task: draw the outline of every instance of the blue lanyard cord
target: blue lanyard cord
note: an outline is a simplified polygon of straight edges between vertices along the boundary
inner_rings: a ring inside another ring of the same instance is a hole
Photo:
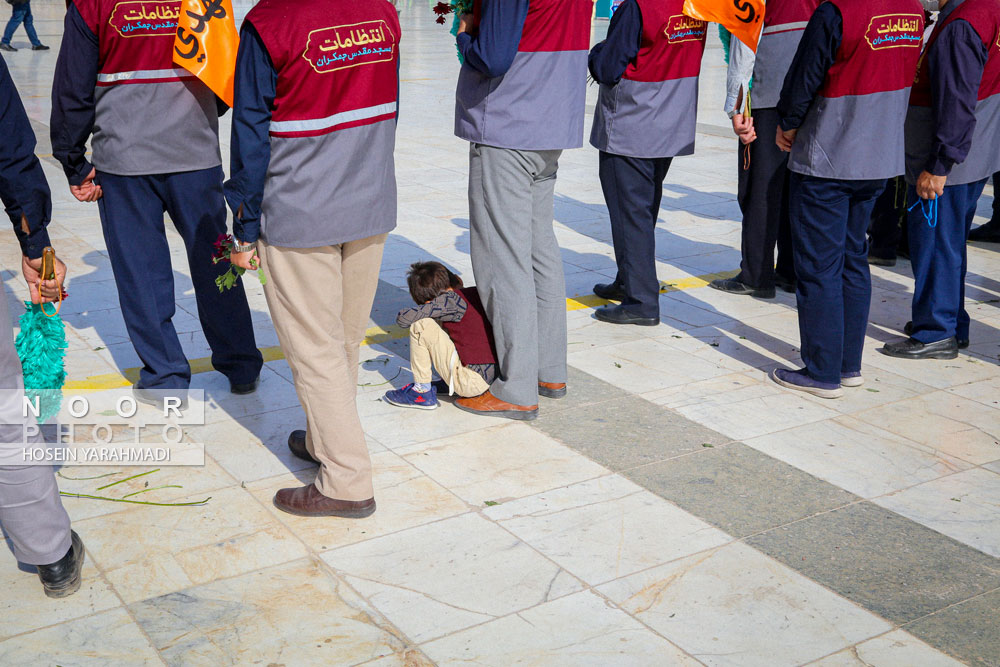
[[[930,200],[918,199],[913,205],[909,207],[908,211],[912,211],[919,205],[921,208],[921,212],[923,215],[930,228],[936,228],[938,221],[938,199]]]

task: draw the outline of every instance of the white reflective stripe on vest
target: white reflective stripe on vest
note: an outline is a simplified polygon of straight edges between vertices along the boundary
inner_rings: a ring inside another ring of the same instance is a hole
[[[325,118],[308,120],[288,121],[272,121],[270,125],[270,132],[301,132],[322,130],[343,124],[376,117],[396,112],[398,103],[394,102],[375,106],[343,112]]]
[[[195,76],[183,68],[172,68],[174,69],[150,70],[143,70],[113,73],[108,74],[100,73],[97,76],[97,81],[103,83],[113,83],[121,81],[134,80],[160,80],[175,79],[181,77],[190,77]]]
[[[804,30],[807,26],[809,22],[799,22],[776,25],[769,26],[764,29],[762,34],[766,35],[778,32],[783,32],[797,30]]]

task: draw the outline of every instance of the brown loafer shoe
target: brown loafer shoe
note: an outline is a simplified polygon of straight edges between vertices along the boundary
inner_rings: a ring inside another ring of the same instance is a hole
[[[511,419],[529,421],[537,418],[538,410],[538,405],[528,406],[513,405],[497,398],[488,391],[479,396],[470,398],[460,398],[455,401],[455,405],[463,411],[481,415],[505,417]]]
[[[349,501],[330,498],[319,492],[314,483],[303,487],[282,489],[277,492],[273,500],[274,506],[283,511],[294,515],[312,517],[366,518],[376,511],[376,503],[374,498],[361,501]]]
[[[295,430],[289,435],[288,442],[288,447],[292,454],[298,458],[320,466],[320,462],[316,458],[312,456],[308,450],[306,443],[306,430]]]
[[[557,399],[565,397],[567,394],[567,383],[556,383],[538,382],[538,388],[539,394],[544,397],[552,399]]]

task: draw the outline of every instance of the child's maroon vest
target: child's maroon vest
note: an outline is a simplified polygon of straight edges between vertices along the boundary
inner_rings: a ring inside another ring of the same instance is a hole
[[[456,290],[468,304],[467,311],[460,322],[443,322],[442,326],[454,343],[460,359],[463,365],[486,364],[497,364],[495,345],[492,329],[488,322],[478,291],[474,286]]]

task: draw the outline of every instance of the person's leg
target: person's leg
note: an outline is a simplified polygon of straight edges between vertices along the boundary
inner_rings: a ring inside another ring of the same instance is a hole
[[[779,150],[773,140],[778,122],[777,110],[772,109],[754,110],[754,120],[758,140],[751,144],[749,166],[742,164],[745,149],[741,150],[741,194],[739,201],[743,215],[742,253],[741,272],[736,279],[749,286],[757,288],[774,288],[775,264],[775,249],[785,212],[782,208],[787,205],[787,168],[788,154]]]
[[[999,172],[992,175],[993,193],[993,215],[991,219],[990,224],[996,228],[1000,228],[1000,172]]]
[[[234,384],[243,385],[254,382],[259,375],[263,362],[262,356],[256,346],[251,316],[242,279],[231,289],[221,293],[215,282],[230,266],[227,262],[213,263],[214,243],[219,236],[227,233],[226,206],[222,189],[223,168],[216,167],[199,171],[175,173],[162,177],[167,212],[185,243],[200,322],[212,352],[212,365]]]
[[[413,370],[415,383],[431,383],[431,368],[435,369],[440,377],[458,396],[467,397],[478,396],[488,390],[489,386],[479,374],[463,366],[453,341],[440,325],[434,319],[427,318],[416,321],[411,327],[411,366]]]
[[[782,283],[781,288],[794,292],[796,280],[790,216],[790,179],[791,173],[787,168],[786,162],[782,179],[782,189],[777,240],[777,259],[775,273],[776,283]]]
[[[886,187],[876,201],[873,207],[870,224],[870,245],[869,254],[874,263],[894,263],[897,258],[897,248],[899,244],[901,233],[898,210],[900,200],[904,197],[905,185],[901,178],[889,179]]]
[[[351,373],[352,385],[356,394],[360,363],[360,347],[366,335],[377,288],[387,234],[380,234],[344,244],[342,254],[343,296],[342,319],[345,333],[344,340],[345,353]]]
[[[929,201],[921,201],[908,215],[911,260],[914,276],[914,290],[912,310],[913,331],[910,337],[926,345],[956,337],[960,304],[963,252],[966,235],[967,188],[963,186],[946,186],[944,194],[936,200],[937,214],[935,219],[927,220],[935,204]],[[915,189],[910,187],[911,200],[917,202]]]
[[[490,393],[502,401],[520,406],[537,406],[538,358],[538,310],[532,254],[533,184],[538,173],[537,154],[473,144],[471,148],[469,186],[471,259],[477,287],[494,332],[500,377],[491,385]]]
[[[30,2],[26,2],[23,6],[25,9],[25,15],[23,20],[25,31],[32,46],[41,46],[41,42],[34,28],[33,21],[33,15],[30,6]]]
[[[307,451],[322,464],[314,485],[323,496],[340,500],[359,501],[373,498],[371,463],[356,404],[356,368],[352,369],[346,350],[344,311],[343,246],[333,246],[305,249],[283,248],[259,242],[259,251],[267,279],[265,293],[278,338],[285,353],[307,421]],[[315,288],[318,283],[325,287],[318,293]]]
[[[567,340],[566,289],[561,252],[553,229],[554,211],[554,191],[561,151],[547,151],[537,154],[539,162],[532,186],[532,219],[531,240],[534,289],[536,302],[538,365],[535,377],[537,394],[537,382],[560,384],[567,382]]]
[[[992,175],[992,180],[994,192],[993,201],[993,213],[990,221],[970,231],[969,240],[979,242],[1000,242],[1000,172]]]
[[[0,468],[0,525],[12,542],[14,554],[19,562],[34,565],[47,565],[59,561],[69,550],[71,541],[70,520],[61,502],[53,468],[49,466],[12,466]]]
[[[967,255],[967,241],[971,226],[976,214],[978,203],[987,182],[984,180],[979,182],[966,185],[966,205],[963,243],[961,245],[961,265],[959,305],[956,323],[956,339],[964,341],[970,341],[970,317],[965,307],[966,278],[968,262]]]
[[[843,355],[841,368],[842,376],[860,372],[871,301],[871,279],[868,257],[869,253],[867,235],[872,210],[879,195],[885,188],[885,181],[851,182],[853,189],[846,229],[842,286],[844,314],[843,331]]]
[[[131,342],[144,365],[137,386],[146,389],[186,389],[190,382],[190,368],[172,322],[175,311],[174,281],[163,218],[164,206],[156,176],[122,176],[100,173],[97,177],[105,195],[98,202],[104,235],[118,291],[121,310]]]
[[[17,28],[24,19],[26,11],[25,5],[14,5],[12,8],[12,14],[5,28],[2,39],[0,39],[1,44],[9,45],[12,38]]]
[[[655,266],[655,225],[659,210],[658,197],[662,198],[662,180],[657,181],[656,160],[603,154],[601,160],[602,181],[612,223],[612,233],[618,267],[619,280],[625,295],[620,303],[634,316],[659,319],[659,286]]]
[[[792,232],[795,245],[795,261],[798,283],[797,296],[802,356],[808,375],[818,382],[840,385],[843,356],[844,322],[843,282],[846,227],[850,212],[850,196],[842,183],[793,173],[791,200]]]

